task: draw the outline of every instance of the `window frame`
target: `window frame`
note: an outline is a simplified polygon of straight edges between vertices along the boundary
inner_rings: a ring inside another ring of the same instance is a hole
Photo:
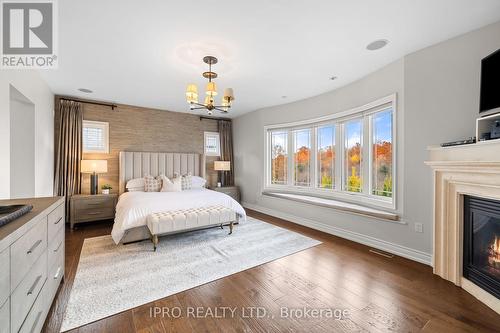
[[[264,126],[265,144],[264,178],[263,191],[270,191],[309,195],[334,199],[376,208],[381,208],[392,211],[396,211],[398,199],[398,191],[399,181],[397,174],[398,151],[397,146],[397,97],[395,93],[362,106],[318,118],[288,123]],[[392,108],[392,197],[385,197],[372,194],[373,142],[373,114]],[[362,146],[361,150],[362,158],[361,169],[363,181],[362,192],[347,192],[345,186],[345,123],[355,118],[362,118]],[[328,125],[332,125],[335,129],[335,187],[331,189],[318,187],[318,128]],[[297,186],[293,184],[294,174],[293,157],[289,155],[293,148],[293,131],[301,129],[311,129],[311,150],[312,154],[310,170],[311,186]],[[288,165],[287,184],[272,184],[270,180],[271,168],[271,154],[270,143],[272,131],[286,131],[288,136]]]
[[[109,123],[107,122],[88,120],[83,120],[82,125],[82,152],[86,154],[109,154]],[[86,149],[84,141],[84,137],[83,133],[85,127],[98,128],[102,128],[104,131],[104,144],[103,144],[105,148],[102,150],[90,150]]]
[[[218,132],[213,132],[205,131],[204,134],[204,154],[205,156],[220,157],[221,155],[221,148],[220,133]],[[209,137],[210,136],[216,136],[218,144],[217,145],[217,152],[207,152],[206,147],[207,149],[207,137]]]

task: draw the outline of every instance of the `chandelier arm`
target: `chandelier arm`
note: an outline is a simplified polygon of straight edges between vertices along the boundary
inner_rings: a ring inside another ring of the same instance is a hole
[[[214,107],[214,109],[220,112],[226,113],[229,111],[220,108],[218,107]]]
[[[201,106],[199,107],[191,108],[191,110],[195,110],[206,109],[208,110],[206,106]]]

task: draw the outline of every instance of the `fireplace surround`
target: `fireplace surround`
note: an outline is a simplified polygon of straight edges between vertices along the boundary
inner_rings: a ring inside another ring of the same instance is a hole
[[[495,296],[476,282],[470,280],[470,275],[464,277],[464,223],[465,207],[464,203],[468,197],[480,198],[488,200],[500,201],[500,140],[493,140],[469,145],[443,148],[439,147],[429,147],[429,160],[425,163],[433,169],[433,198],[434,202],[433,217],[433,273],[464,289],[495,311],[500,314],[500,299]]]

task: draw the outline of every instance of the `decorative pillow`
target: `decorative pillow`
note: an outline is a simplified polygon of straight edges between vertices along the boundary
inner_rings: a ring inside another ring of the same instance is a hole
[[[176,178],[170,179],[167,177],[163,175],[161,175],[162,185],[161,192],[178,192],[182,191],[182,189],[181,178]]]
[[[144,191],[145,189],[145,185],[144,178],[134,178],[136,179],[132,179],[127,182],[126,187],[127,191],[131,192],[136,191]]]
[[[183,175],[181,178],[182,190],[187,190],[192,188],[192,178],[191,173],[186,174],[188,175]]]
[[[144,186],[145,193],[146,192],[159,192],[162,186],[162,179],[158,177],[156,178],[150,175],[148,175],[144,177],[145,188]]]
[[[191,178],[192,182],[192,188],[204,188],[206,184],[207,181],[204,178],[196,176],[192,176]]]

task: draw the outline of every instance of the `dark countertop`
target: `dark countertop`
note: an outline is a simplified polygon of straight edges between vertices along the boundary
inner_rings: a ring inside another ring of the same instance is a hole
[[[39,198],[14,199],[4,200],[0,200],[0,205],[25,204],[34,206],[33,209],[28,213],[5,225],[0,227],[0,242],[13,234],[19,229],[32,220],[35,219],[43,213],[48,214],[50,211],[44,212],[49,208],[54,205],[54,208],[61,203],[64,202],[64,197],[43,197]],[[0,246],[0,252],[2,247]]]

